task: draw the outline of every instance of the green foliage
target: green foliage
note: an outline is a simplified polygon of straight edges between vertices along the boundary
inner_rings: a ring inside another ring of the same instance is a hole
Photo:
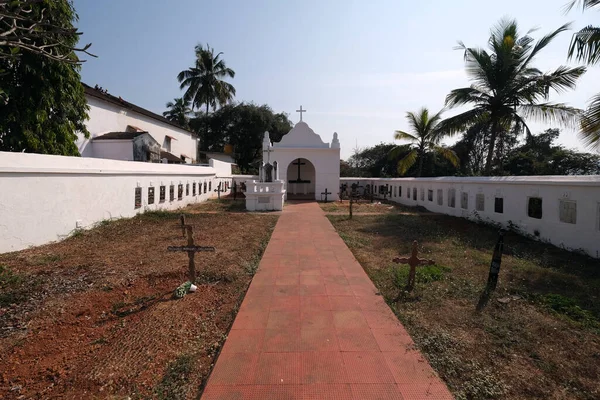
[[[232,69],[227,67],[225,62],[221,57],[222,53],[215,54],[215,50],[207,44],[206,49],[201,45],[196,45],[195,50],[196,59],[194,66],[179,73],[177,77],[181,89],[187,88],[184,97],[185,102],[190,102],[192,109],[206,106],[206,113],[207,115],[210,107],[214,110],[219,106],[223,106],[233,99],[236,93],[235,88],[223,78],[234,78],[235,73]]]
[[[175,123],[184,128],[188,128],[189,122],[189,114],[192,112],[189,106],[189,102],[182,98],[175,98],[174,101],[166,103],[167,111],[163,112],[163,116],[169,120]]]
[[[540,297],[540,302],[547,307],[557,313],[565,316],[577,322],[579,322],[586,326],[595,327],[600,328],[600,322],[592,312],[581,308],[574,299],[558,294],[547,294]]]
[[[292,129],[292,125],[286,114],[282,113],[275,114],[269,106],[265,105],[260,106],[250,103],[242,103],[233,105],[227,105],[208,115],[200,115],[190,121],[191,128],[200,135],[202,150],[222,152],[225,144],[231,144],[234,148],[234,158],[243,173],[256,173],[258,169],[258,162],[262,156],[262,143],[264,132],[268,131],[273,142],[277,142]]]
[[[411,151],[404,155],[398,163],[398,174],[405,175],[418,159],[419,161],[417,172],[417,177],[422,176],[424,159],[426,154],[434,152],[443,157],[457,168],[460,163],[455,151],[439,145],[440,141],[447,133],[438,129],[442,111],[430,116],[427,108],[423,107],[417,113],[411,112],[407,112],[406,117],[411,128],[412,133],[400,131],[396,131],[394,138],[397,140],[408,140],[411,144]],[[405,153],[405,148],[401,146],[396,146],[390,153],[390,158],[395,158],[398,153]]]
[[[503,164],[503,175],[589,175],[600,174],[600,156],[592,154],[579,152],[572,150],[566,149],[561,146],[556,146],[552,144],[559,137],[559,129],[549,129],[541,134],[528,137],[525,144],[516,148],[508,154],[506,161]]]
[[[467,74],[472,82],[471,86],[453,90],[446,98],[446,106],[453,107],[472,105],[472,109],[447,119],[440,124],[440,129],[449,134],[458,133],[475,125],[482,127],[482,131],[490,131],[485,166],[485,174],[491,174],[496,147],[501,146],[506,135],[514,128],[519,132],[531,133],[524,119],[529,118],[569,126],[574,124],[579,118],[579,110],[568,107],[563,104],[548,102],[550,91],[562,92],[574,88],[578,79],[585,71],[584,67],[569,68],[561,66],[551,73],[543,73],[531,64],[536,56],[561,33],[569,29],[567,24],[536,41],[528,35],[521,36],[516,21],[503,19],[493,28],[488,43],[488,50],[477,48],[470,48],[459,42],[459,47],[464,53]]]
[[[26,299],[26,292],[23,287],[25,283],[24,277],[23,276],[12,271],[9,267],[0,264],[0,307],[3,307],[22,302]]]
[[[168,365],[161,381],[156,387],[154,391],[158,399],[165,400],[185,400],[187,393],[187,383],[189,382],[191,373],[192,373],[195,361],[191,355],[184,354],[178,357],[178,358]]]
[[[428,265],[426,266],[420,266],[416,268],[415,280],[417,284],[425,284],[442,280],[446,274],[452,270],[447,267],[435,265]],[[397,288],[402,289],[406,286],[410,269],[409,265],[401,265],[399,266],[394,266],[393,269],[394,284]]]
[[[0,110],[0,151],[24,152],[78,156],[79,152],[75,142],[77,138],[76,131],[90,137],[85,125],[88,107],[80,81],[79,66],[65,62],[51,60],[42,55],[24,51],[17,59],[0,58],[0,70],[4,71],[0,76],[0,90],[4,92],[6,103]],[[43,0],[32,5],[31,18],[39,19],[44,8],[44,17],[52,24],[71,29],[77,18],[71,2],[64,0]],[[75,32],[67,36],[57,36],[48,31],[48,35],[37,37],[35,44],[40,46],[52,43],[60,38],[61,44],[57,50],[60,54],[71,52],[73,60],[77,58],[71,49],[77,44],[78,36]]]

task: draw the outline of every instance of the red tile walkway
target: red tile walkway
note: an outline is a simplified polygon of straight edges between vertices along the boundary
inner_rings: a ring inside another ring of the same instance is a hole
[[[453,399],[448,390],[418,351],[412,349],[412,340],[382,298],[364,271],[316,203],[297,203],[286,205],[251,284],[202,396],[203,400],[229,399],[236,400],[301,399],[311,400],[380,399]]]

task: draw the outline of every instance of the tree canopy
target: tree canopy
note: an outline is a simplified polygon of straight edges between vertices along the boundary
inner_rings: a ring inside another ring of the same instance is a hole
[[[520,132],[531,133],[525,121],[527,117],[567,126],[574,124],[579,118],[581,111],[560,103],[553,103],[548,101],[550,90],[561,92],[575,88],[577,80],[585,71],[584,67],[569,68],[562,65],[551,73],[543,73],[532,65],[536,56],[561,33],[567,30],[570,25],[564,25],[536,41],[528,35],[521,36],[516,21],[503,19],[492,29],[488,43],[489,51],[479,48],[470,48],[459,41],[459,48],[464,51],[466,71],[473,84],[469,87],[452,90],[446,99],[446,105],[452,107],[472,105],[472,109],[449,118],[442,122],[440,128],[449,133],[459,133],[473,125],[483,125],[489,127],[489,136],[485,167],[485,173],[489,175],[493,168],[494,151],[503,135],[515,128]]]
[[[396,130],[394,137],[397,140],[406,140],[410,142],[411,151],[402,158],[398,163],[398,173],[403,176],[415,163],[418,158],[417,177],[422,176],[423,164],[426,154],[433,152],[443,157],[456,167],[460,164],[458,157],[454,151],[439,144],[444,136],[445,132],[439,130],[438,125],[441,119],[441,111],[431,116],[430,117],[428,108],[423,107],[417,113],[407,112],[406,117],[413,133]],[[404,146],[398,146],[391,151],[390,156],[394,158],[396,152],[405,150]]]
[[[166,102],[167,111],[163,112],[163,116],[169,120],[176,123],[180,126],[184,128],[188,128],[189,124],[189,114],[192,112],[189,106],[189,102],[182,98],[177,98],[172,101]]]
[[[29,152],[64,155],[79,155],[76,143],[77,137],[76,132],[80,132],[89,137],[85,124],[88,108],[79,72],[80,68],[77,64],[49,59],[46,55],[24,50],[17,58],[0,57],[0,88],[5,91],[6,102],[0,109],[0,151]],[[62,27],[62,32],[71,32],[60,36],[60,44],[56,43],[57,37],[52,34],[35,36],[31,40],[32,45],[39,46],[52,45],[56,54],[69,54],[75,58],[73,52],[79,36],[73,29],[73,23],[77,18],[71,3],[66,0],[41,0],[36,2],[31,2],[31,18],[36,19],[42,18],[52,26]],[[45,29],[45,25],[41,25],[38,29]]]
[[[600,26],[595,26],[589,25],[574,34],[569,50],[569,58],[574,58],[589,65],[596,65],[600,64]],[[589,106],[582,115],[580,136],[585,145],[590,148],[600,151],[600,92],[590,99]],[[600,10],[600,0],[574,0],[567,6],[567,11],[579,4],[585,9],[596,7]]]
[[[210,114],[199,114],[190,121],[191,128],[200,134],[201,147],[202,151],[222,151],[226,144],[232,145],[234,149],[234,157],[242,173],[256,173],[258,169],[258,163],[262,158],[262,141],[264,132],[269,131],[272,142],[277,142],[292,129],[292,124],[285,113],[274,113],[270,107],[266,105],[259,106],[251,103],[240,103],[227,105]]]

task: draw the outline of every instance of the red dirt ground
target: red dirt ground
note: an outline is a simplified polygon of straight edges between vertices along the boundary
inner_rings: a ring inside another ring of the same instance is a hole
[[[166,246],[186,244],[176,226],[178,214],[158,213],[113,222],[60,242],[0,256],[0,264],[12,279],[1,279],[0,293],[0,398],[105,398],[115,395],[166,398],[193,398],[201,388],[234,318],[265,245],[277,219],[276,215],[224,214],[188,215],[187,223],[194,225],[196,243],[218,248],[215,253],[201,253],[195,258],[199,275],[198,291],[176,301],[172,296],[174,288],[187,279],[187,254],[166,252]]]

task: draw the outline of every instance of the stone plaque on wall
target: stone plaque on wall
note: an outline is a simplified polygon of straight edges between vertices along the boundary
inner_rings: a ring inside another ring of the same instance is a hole
[[[494,210],[496,213],[503,213],[503,198],[501,197],[495,197],[495,201]]]
[[[166,197],[166,187],[163,185],[160,186],[159,199],[160,203],[162,203],[165,201]]]
[[[192,196],[196,196],[196,182],[193,182],[192,185]]]
[[[170,201],[174,201],[175,196],[174,193],[174,186],[172,183],[170,186]]]
[[[575,201],[565,200],[559,200],[559,217],[560,221],[565,223],[576,224],[577,214],[577,205]]]
[[[137,208],[141,208],[142,202],[142,188],[140,187],[136,187],[135,190],[135,195],[134,208],[139,209]]]
[[[484,211],[485,209],[485,197],[483,193],[480,193],[476,194],[476,210],[479,211]]]
[[[154,204],[155,198],[155,188],[153,187],[149,187],[148,190],[148,204]]]
[[[258,197],[258,203],[261,204],[268,204],[270,202],[270,198],[267,196],[260,196],[262,197]]]
[[[182,200],[183,196],[183,184],[179,184],[178,187],[178,200]]]
[[[455,208],[455,190],[453,187],[452,189],[448,189],[448,196],[447,203],[449,207],[454,208]]]
[[[434,190],[430,189],[428,191],[428,201],[433,202],[433,191]]]
[[[441,206],[443,205],[443,190],[441,189],[437,189],[437,204]]]
[[[190,191],[190,187],[189,183],[186,183],[186,194],[184,195],[189,196]]]
[[[468,209],[468,192],[461,192],[461,208],[466,209]]]

